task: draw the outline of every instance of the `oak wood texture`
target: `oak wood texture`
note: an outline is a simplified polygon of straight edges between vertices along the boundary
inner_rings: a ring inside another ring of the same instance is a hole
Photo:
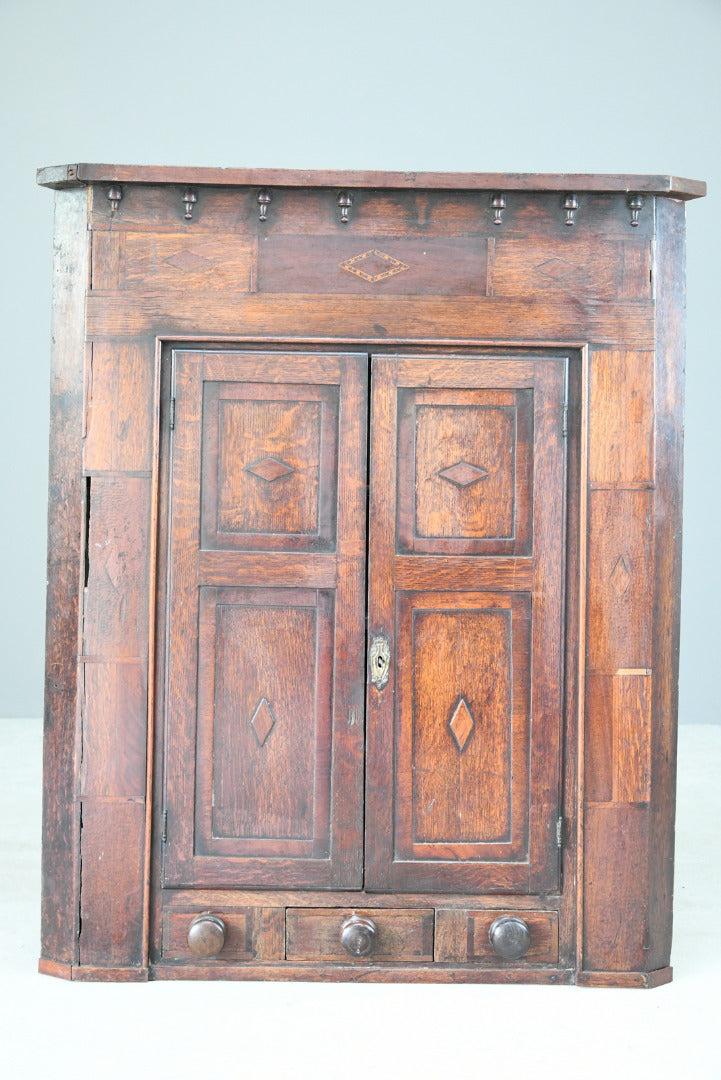
[[[40,182],[57,188],[51,452],[42,971],[79,980],[169,978],[334,979],[659,985],[670,978],[677,665],[683,345],[683,201],[704,194],[704,184],[667,177],[486,174],[319,173],[78,165],[41,171]],[[354,962],[340,946],[336,926],[355,911],[396,928],[388,954]],[[531,925],[532,948],[519,962],[489,956],[488,927],[503,914],[517,914]],[[208,911],[231,927],[223,951],[201,964],[186,948],[189,922]],[[370,633],[391,641],[390,683],[365,695],[365,585]],[[365,532],[366,462],[371,470],[371,522]],[[341,222],[339,191],[352,192],[347,223]],[[257,195],[261,186],[272,192],[261,222]],[[577,204],[569,229],[563,203],[569,193]],[[628,195],[642,196],[634,225]],[[499,224],[491,196],[505,201]],[[421,939],[421,953],[398,958]]]
[[[166,810],[169,819],[163,878],[166,884],[360,885],[362,877],[362,798],[363,580],[365,439],[366,358],[356,354],[289,356],[257,353],[215,354],[180,352],[174,358],[175,421],[170,468]],[[266,585],[264,552],[292,557],[286,576],[298,565],[296,551],[331,550],[325,589],[312,581]],[[216,566],[212,585],[205,581],[200,551],[225,547],[237,558]],[[245,551],[251,552],[251,571],[238,586],[235,577]]]
[[[570,174],[460,173],[294,170],[282,169],[228,169],[169,166],[131,166],[82,163],[73,165],[51,166],[38,170],[37,183],[49,186],[77,183],[127,181],[139,183],[170,183],[268,186],[333,187],[447,189],[472,189],[538,191],[548,190],[565,191],[569,189],[610,192],[615,191],[645,192],[691,198],[706,195],[706,185],[702,182],[666,176],[641,176]]]
[[[526,361],[373,357],[369,542],[369,632],[388,637],[393,658],[388,687],[367,689],[366,886],[373,890],[550,891],[559,880],[555,830],[560,808],[560,719],[562,704],[562,569],[565,451],[562,430],[566,367],[562,360]],[[517,549],[532,558],[531,579],[523,593],[506,580],[507,593],[445,592],[427,577],[422,592],[411,575],[402,593],[395,583],[396,552],[410,549],[434,555],[433,564],[475,551],[484,561],[488,584],[496,589],[490,559]],[[530,390],[535,404],[529,414]]]

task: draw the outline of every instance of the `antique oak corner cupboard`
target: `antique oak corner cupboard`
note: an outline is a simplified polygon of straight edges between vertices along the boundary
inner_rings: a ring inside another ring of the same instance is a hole
[[[40,170],[39,182],[56,190],[41,972],[79,980],[174,978],[490,981],[652,987],[670,980],[680,545],[685,201],[704,194],[704,184],[665,176],[363,173],[159,168],[81,164]]]

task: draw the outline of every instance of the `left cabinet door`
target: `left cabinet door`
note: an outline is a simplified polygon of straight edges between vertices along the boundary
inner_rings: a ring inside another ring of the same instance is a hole
[[[167,821],[162,877],[165,885],[309,887],[360,888],[362,880],[366,428],[368,361],[366,354],[336,354],[175,351],[173,358],[174,423],[169,449],[165,728],[165,802]]]

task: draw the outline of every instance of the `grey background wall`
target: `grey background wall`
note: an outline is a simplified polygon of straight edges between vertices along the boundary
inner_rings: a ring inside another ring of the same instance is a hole
[[[77,161],[203,165],[430,170],[667,173],[708,180],[711,199],[689,205],[687,415],[681,712],[682,721],[721,722],[718,670],[721,656],[719,555],[721,551],[719,289],[721,143],[721,2],[715,0],[604,0],[603,4],[572,5],[566,0],[366,0],[356,4],[327,0],[194,0],[123,0],[122,4],[92,0],[0,0],[0,300],[3,332],[0,376],[0,716],[40,716],[43,680],[46,479],[52,194],[34,186],[35,167]]]

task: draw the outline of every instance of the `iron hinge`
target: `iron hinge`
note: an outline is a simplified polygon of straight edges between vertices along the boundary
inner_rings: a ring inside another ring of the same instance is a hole
[[[164,809],[162,813],[162,829],[161,840],[164,845],[167,841],[168,810]]]
[[[556,823],[556,838],[557,848],[560,850],[562,846],[563,832],[563,816],[558,816]]]
[[[562,437],[565,439],[568,435],[568,402],[564,402],[562,410]]]
[[[176,410],[176,401],[175,397],[170,397],[169,420],[169,426],[170,430],[174,430],[175,426]]]

